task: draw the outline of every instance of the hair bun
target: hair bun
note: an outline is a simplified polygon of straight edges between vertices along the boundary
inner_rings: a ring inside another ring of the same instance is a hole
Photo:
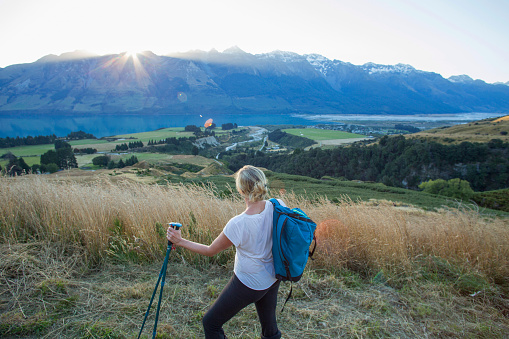
[[[250,201],[260,201],[264,199],[268,192],[267,184],[267,180],[264,173],[260,169],[249,165],[247,165],[242,168],[235,174],[236,180],[236,185],[237,189],[241,195],[245,197]]]

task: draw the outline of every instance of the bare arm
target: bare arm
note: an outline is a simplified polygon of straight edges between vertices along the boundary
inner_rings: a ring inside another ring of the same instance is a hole
[[[176,245],[187,249],[193,252],[210,257],[215,255],[228,248],[233,245],[223,232],[213,241],[211,245],[206,245],[190,241],[181,237],[181,230],[175,230],[169,226],[167,233],[167,239],[171,242]]]

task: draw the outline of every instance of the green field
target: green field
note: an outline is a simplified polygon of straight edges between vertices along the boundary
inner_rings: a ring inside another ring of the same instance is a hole
[[[168,138],[173,137],[179,138],[186,137],[190,137],[194,136],[192,132],[185,132],[183,127],[177,127],[173,128],[168,128],[160,129],[153,131],[139,133],[125,134],[113,136],[116,138],[123,138],[125,139],[134,138],[143,142],[147,142],[150,140],[159,140]]]
[[[116,145],[127,143],[134,141],[142,141],[145,145],[151,140],[160,140],[173,137],[179,138],[186,137],[192,137],[195,135],[191,132],[185,132],[183,127],[176,127],[172,128],[165,128],[147,132],[117,135],[110,137],[118,140],[111,141],[96,139],[73,140],[69,142],[73,148],[93,148],[100,152],[109,152],[115,149]],[[0,148],[0,156],[10,152],[17,157],[22,157],[29,166],[36,164],[40,164],[40,156],[48,151],[54,149],[54,144],[46,144],[42,145],[23,146],[8,148]],[[147,160],[153,162],[165,162],[171,159],[172,155],[152,153],[129,153],[128,155],[122,156],[114,156],[114,160],[124,159],[136,155],[139,161]],[[79,167],[91,164],[94,157],[98,156],[97,153],[92,155],[76,155]],[[214,129],[215,134],[219,136],[230,132],[232,130],[224,131],[220,129]],[[8,164],[8,160],[0,160],[0,165],[3,167]],[[188,162],[189,159],[180,159],[179,162]],[[245,128],[237,128],[236,132]]]
[[[102,144],[106,144],[110,143],[106,140],[92,139],[84,139],[80,140],[75,140],[69,141],[69,144],[73,146],[74,147],[80,148],[84,148],[91,147],[88,145],[97,145]]]
[[[54,149],[54,144],[44,144],[42,145],[20,146],[16,147],[6,148],[0,148],[0,156],[7,153],[11,152],[18,157],[39,156],[50,150]]]
[[[282,131],[293,135],[305,137],[316,141],[329,140],[345,139],[360,138],[364,138],[367,136],[358,134],[345,132],[343,131],[329,130],[310,128],[303,129],[285,129]]]
[[[31,166],[35,164],[40,164],[40,156],[49,150],[55,149],[53,144],[46,144],[42,145],[21,146],[8,148],[0,148],[0,156],[9,153],[9,152],[13,154],[17,157],[23,157],[27,165]],[[0,164],[3,168],[5,166],[10,162],[8,160],[4,160],[0,160]]]

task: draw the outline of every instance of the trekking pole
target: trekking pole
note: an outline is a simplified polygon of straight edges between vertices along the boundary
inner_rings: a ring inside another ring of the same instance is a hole
[[[151,307],[158,287],[161,281],[161,286],[157,308],[155,322],[153,330],[153,334],[152,338],[155,338],[156,334],[157,327],[160,308],[161,304],[163,289],[165,282],[167,267],[168,263],[169,255],[172,249],[173,245],[170,241],[168,241],[166,255],[154,290],[147,310],[145,316],[144,320],[139,333],[138,338],[139,339],[143,330],[146,321]],[[168,225],[176,230],[178,230],[183,226],[179,223],[169,223]]]

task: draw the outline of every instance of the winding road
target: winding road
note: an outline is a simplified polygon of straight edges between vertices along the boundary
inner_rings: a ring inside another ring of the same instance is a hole
[[[250,126],[250,131],[248,135],[252,138],[248,140],[236,143],[234,143],[231,145],[226,147],[224,151],[228,151],[234,149],[238,146],[244,144],[258,141],[263,140],[262,147],[261,145],[260,152],[263,148],[264,143],[267,139],[267,136],[268,130],[262,127]],[[220,154],[219,152],[216,156],[216,159],[218,159]]]

